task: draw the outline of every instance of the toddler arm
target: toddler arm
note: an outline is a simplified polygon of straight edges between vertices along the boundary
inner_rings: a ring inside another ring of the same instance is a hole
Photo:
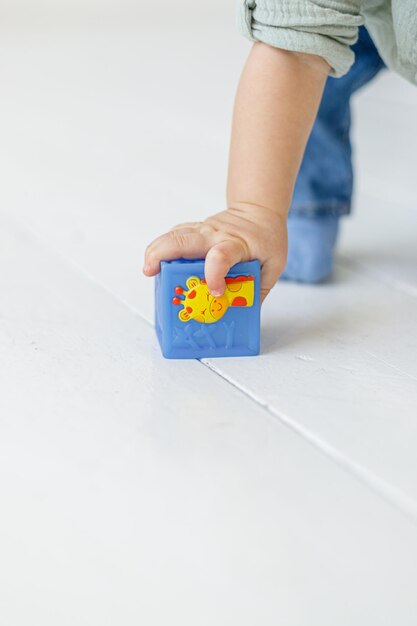
[[[315,55],[286,51],[257,41],[252,47],[238,84],[233,117],[227,188],[227,209],[208,218],[202,222],[183,224],[173,228],[150,244],[145,253],[144,274],[152,276],[158,273],[160,261],[181,258],[206,258],[205,275],[209,289],[214,295],[223,293],[225,288],[224,278],[231,266],[238,262],[258,258],[261,263],[261,292],[263,300],[273,286],[285,267],[287,245],[286,236],[286,221],[296,176],[302,156],[318,107],[329,69],[327,62]]]

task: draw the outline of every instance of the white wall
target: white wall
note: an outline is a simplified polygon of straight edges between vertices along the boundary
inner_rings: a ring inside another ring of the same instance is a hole
[[[216,19],[219,15],[222,20],[230,20],[235,10],[235,0],[134,0],[0,0],[1,29],[8,25],[50,21],[63,21],[71,23],[79,23],[88,22],[92,19],[100,23],[110,20],[114,23],[125,19],[166,21],[179,14],[185,22],[211,18]]]

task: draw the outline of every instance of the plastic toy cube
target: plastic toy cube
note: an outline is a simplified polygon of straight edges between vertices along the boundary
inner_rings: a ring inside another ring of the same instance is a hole
[[[164,358],[197,358],[241,356],[253,356],[259,354],[260,346],[260,265],[258,260],[235,264],[226,277],[226,291],[221,297],[215,297],[211,295],[204,278],[204,260],[179,260],[161,263],[161,271],[155,279],[155,327]]]

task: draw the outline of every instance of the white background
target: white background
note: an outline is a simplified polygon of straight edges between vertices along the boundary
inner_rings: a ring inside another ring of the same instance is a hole
[[[8,626],[45,625],[204,625],[369,626],[415,625],[417,610],[417,356],[417,215],[415,153],[417,89],[387,72],[354,100],[354,134],[357,180],[354,217],[345,220],[334,279],[319,287],[278,284],[262,312],[262,354],[259,358],[175,362],[162,359],[153,331],[153,283],[140,274],[145,244],[173,223],[200,218],[223,207],[231,113],[236,84],[250,45],[234,28],[234,2],[184,3],[79,2],[2,2],[0,30],[0,386],[0,622]]]

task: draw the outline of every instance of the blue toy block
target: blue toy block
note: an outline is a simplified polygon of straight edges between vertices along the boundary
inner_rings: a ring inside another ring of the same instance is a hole
[[[204,278],[204,260],[181,260],[161,262],[161,270],[155,281],[155,321],[156,331],[164,358],[202,358],[258,355],[260,350],[260,264],[258,260],[235,264],[226,276],[226,291],[221,297],[215,297],[210,294]]]

